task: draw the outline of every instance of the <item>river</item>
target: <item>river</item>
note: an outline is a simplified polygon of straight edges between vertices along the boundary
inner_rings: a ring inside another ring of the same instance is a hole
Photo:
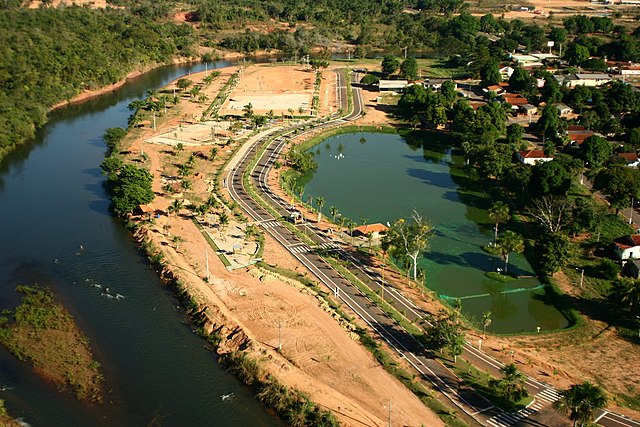
[[[107,149],[100,138],[107,127],[125,127],[130,113],[126,106],[133,100],[145,97],[146,89],[155,89],[180,76],[203,69],[204,65],[163,67],[131,81],[115,92],[52,113],[49,123],[39,131],[35,140],[18,148],[0,163],[0,308],[13,308],[20,299],[14,288],[20,284],[38,283],[52,288],[88,336],[105,375],[106,397],[103,405],[82,403],[43,380],[4,349],[0,347],[0,395],[11,414],[33,425],[62,426],[114,425],[123,426],[159,425],[168,426],[270,426],[283,424],[255,399],[251,391],[226,372],[218,363],[214,355],[203,347],[205,342],[192,332],[184,311],[152,270],[121,222],[110,215],[108,197],[103,187],[104,178],[99,167]],[[107,286],[112,294],[120,293],[126,298],[118,300],[105,298],[100,294]],[[230,65],[220,61],[215,67]],[[221,396],[231,394],[231,398],[223,400]]]
[[[463,158],[453,153],[442,134],[423,135],[409,144],[398,134],[366,133],[352,133],[330,137],[311,149],[318,167],[306,185],[305,192],[315,197],[320,196],[325,198],[324,210],[327,214],[330,206],[335,206],[342,214],[360,225],[365,219],[367,223],[391,223],[400,218],[409,218],[414,209],[432,224],[435,230],[429,249],[418,262],[426,275],[426,286],[451,304],[456,299],[460,299],[463,313],[478,323],[484,312],[491,311],[492,323],[488,331],[502,333],[515,333],[557,329],[567,326],[568,321],[556,308],[546,302],[542,285],[535,277],[514,280],[509,283],[501,283],[487,278],[484,273],[505,266],[501,260],[484,252],[481,247],[493,240],[492,223],[487,214],[488,201],[480,189],[475,188],[462,170]],[[511,254],[509,271],[522,276],[533,276],[534,272],[524,256],[520,254]]]

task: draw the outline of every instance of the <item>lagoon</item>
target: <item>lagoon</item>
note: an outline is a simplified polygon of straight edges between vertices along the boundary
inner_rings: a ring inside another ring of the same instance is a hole
[[[408,137],[409,142],[397,134],[375,133],[349,133],[331,137],[310,149],[319,167],[305,185],[305,194],[325,198],[325,210],[334,205],[345,216],[360,224],[364,218],[369,223],[392,223],[400,217],[409,218],[414,209],[430,222],[436,230],[429,249],[418,262],[426,274],[426,286],[452,305],[456,298],[461,300],[463,314],[478,323],[484,311],[492,311],[492,323],[488,331],[496,333],[520,333],[565,328],[569,322],[556,308],[546,302],[544,288],[535,277],[521,278],[504,284],[485,277],[485,273],[504,266],[503,260],[483,251],[481,247],[493,240],[493,224],[487,213],[490,202],[473,181],[468,178],[463,170],[464,159],[452,149],[444,134],[422,133]],[[511,254],[509,271],[520,276],[535,276],[533,269],[522,254]]]

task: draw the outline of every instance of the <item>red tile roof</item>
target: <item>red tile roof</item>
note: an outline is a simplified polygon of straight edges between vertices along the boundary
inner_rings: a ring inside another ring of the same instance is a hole
[[[354,229],[354,232],[358,232],[364,235],[368,234],[369,233],[376,233],[374,232],[382,233],[387,231],[388,227],[380,223],[376,223],[374,224],[369,224],[360,226]]]
[[[543,150],[529,150],[527,151],[520,151],[519,154],[522,158],[550,158],[553,156],[549,156],[545,154]]]
[[[614,241],[615,245],[622,249],[628,249],[633,247],[640,246],[640,234],[635,234],[631,235],[625,236],[619,238]]]
[[[639,158],[637,154],[635,153],[618,153],[618,156],[625,159],[629,161],[637,161]]]

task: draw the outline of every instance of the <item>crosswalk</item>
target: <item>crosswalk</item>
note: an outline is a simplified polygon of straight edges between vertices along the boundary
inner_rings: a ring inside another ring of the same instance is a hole
[[[277,227],[280,223],[277,221],[274,220],[270,221],[262,222],[261,225],[265,228],[272,228]]]
[[[531,415],[537,412],[545,406],[549,405],[561,398],[560,394],[555,390],[551,388],[547,388],[534,396],[535,400],[530,406],[514,413],[509,413],[503,412],[487,420],[488,424],[495,427],[506,427],[514,425],[520,422]]]
[[[297,245],[289,246],[288,249],[291,252],[295,254],[299,254],[311,252],[313,250],[308,246],[303,244],[301,245]],[[328,250],[332,250],[341,247],[337,243],[331,242],[325,242],[317,246],[318,249]]]

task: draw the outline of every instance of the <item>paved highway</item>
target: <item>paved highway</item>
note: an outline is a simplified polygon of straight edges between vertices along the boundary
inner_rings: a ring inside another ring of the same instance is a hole
[[[350,270],[375,291],[383,288],[382,280],[372,271],[361,265],[341,248],[341,243],[329,240],[324,233],[313,225],[306,224],[300,225],[310,240],[304,241],[278,220],[288,218],[291,212],[290,204],[269,190],[267,178],[270,168],[288,141],[294,134],[299,135],[307,127],[316,129],[334,127],[359,117],[362,113],[362,100],[359,88],[353,88],[353,110],[344,117],[312,125],[300,125],[280,134],[271,141],[249,173],[251,185],[259,195],[276,212],[275,216],[249,195],[243,176],[263,145],[272,137],[268,136],[257,141],[243,153],[233,169],[229,173],[226,180],[231,197],[259,224],[277,241],[287,249],[329,289],[376,332],[409,363],[461,410],[480,424],[493,427],[505,427],[513,425],[556,425],[559,420],[555,411],[550,410],[550,404],[559,398],[558,392],[550,386],[531,378],[527,378],[527,388],[535,399],[530,406],[518,412],[510,414],[496,408],[486,399],[464,384],[450,370],[437,360],[427,357],[421,345],[399,325],[391,319],[373,302],[323,260],[319,253],[326,250],[335,251],[337,255],[352,262]],[[428,323],[428,314],[416,306],[397,289],[385,283],[384,288],[385,299],[399,309],[404,310],[406,317],[417,324],[421,322]],[[499,377],[502,363],[490,357],[467,343],[463,357],[474,365]],[[598,422],[603,426],[620,427],[640,427],[640,423],[608,411],[597,413]],[[342,72],[337,72],[337,84],[336,95],[343,111],[347,111],[348,88]]]

